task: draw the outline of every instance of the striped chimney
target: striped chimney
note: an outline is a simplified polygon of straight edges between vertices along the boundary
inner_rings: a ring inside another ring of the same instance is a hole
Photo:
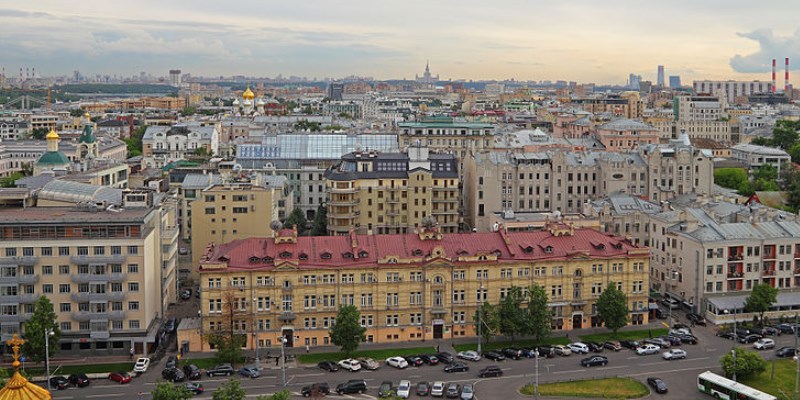
[[[772,93],[775,93],[776,91],[776,59],[772,59]]]

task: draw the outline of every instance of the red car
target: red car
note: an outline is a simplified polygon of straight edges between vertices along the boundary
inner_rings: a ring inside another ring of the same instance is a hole
[[[127,373],[123,372],[112,372],[111,374],[110,372],[108,379],[112,381],[117,382],[121,384],[129,383],[131,380],[131,378]]]

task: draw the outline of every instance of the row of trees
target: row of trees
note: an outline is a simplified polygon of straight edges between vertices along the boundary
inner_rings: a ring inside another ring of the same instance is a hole
[[[194,397],[194,394],[187,389],[182,385],[174,385],[173,383],[165,381],[159,381],[151,392],[152,400],[188,400]],[[212,396],[212,400],[244,400],[247,394],[241,383],[238,379],[232,379],[227,382],[220,385],[214,392]],[[256,400],[288,400],[292,398],[291,392],[285,389],[272,395],[263,395],[256,397]]]
[[[327,207],[323,204],[318,206],[318,207],[313,220],[310,224],[303,212],[298,208],[294,208],[287,218],[283,221],[283,228],[289,229],[296,225],[300,236],[323,236],[327,235]]]

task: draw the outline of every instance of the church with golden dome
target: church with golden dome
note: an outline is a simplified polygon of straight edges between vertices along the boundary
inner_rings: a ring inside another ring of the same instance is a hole
[[[12,338],[6,342],[13,350],[13,361],[12,365],[14,372],[11,378],[9,378],[4,387],[0,391],[0,400],[52,400],[53,396],[48,390],[38,385],[32,383],[19,373],[19,369],[21,365],[19,353],[20,348],[26,341],[19,338],[15,333]]]
[[[263,97],[258,97],[251,89],[249,84],[243,94],[242,92],[241,98],[234,99],[233,104],[233,114],[240,116],[255,116],[264,114],[264,109],[267,103]]]

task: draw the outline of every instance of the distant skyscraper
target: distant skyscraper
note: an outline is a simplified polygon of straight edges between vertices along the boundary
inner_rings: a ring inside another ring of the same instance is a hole
[[[177,69],[171,69],[173,70],[169,70],[169,75],[170,85],[172,86],[176,86],[176,87],[181,85],[181,70]]]
[[[662,65],[658,65],[657,80],[657,85],[663,87],[665,83],[665,73],[664,66]]]
[[[671,89],[679,89],[681,86],[681,81],[680,76],[670,76],[669,79],[669,85]]]
[[[417,83],[421,84],[424,88],[432,89],[436,83],[439,79],[439,75],[433,76],[430,71],[428,62],[427,61],[424,73],[421,77],[417,75],[415,76]]]
[[[639,75],[634,74],[630,74],[629,77],[627,87],[630,89],[635,90],[639,90],[642,77]]]
[[[331,82],[328,87],[328,96],[330,100],[335,101],[341,101],[344,89],[344,84],[340,82]]]

